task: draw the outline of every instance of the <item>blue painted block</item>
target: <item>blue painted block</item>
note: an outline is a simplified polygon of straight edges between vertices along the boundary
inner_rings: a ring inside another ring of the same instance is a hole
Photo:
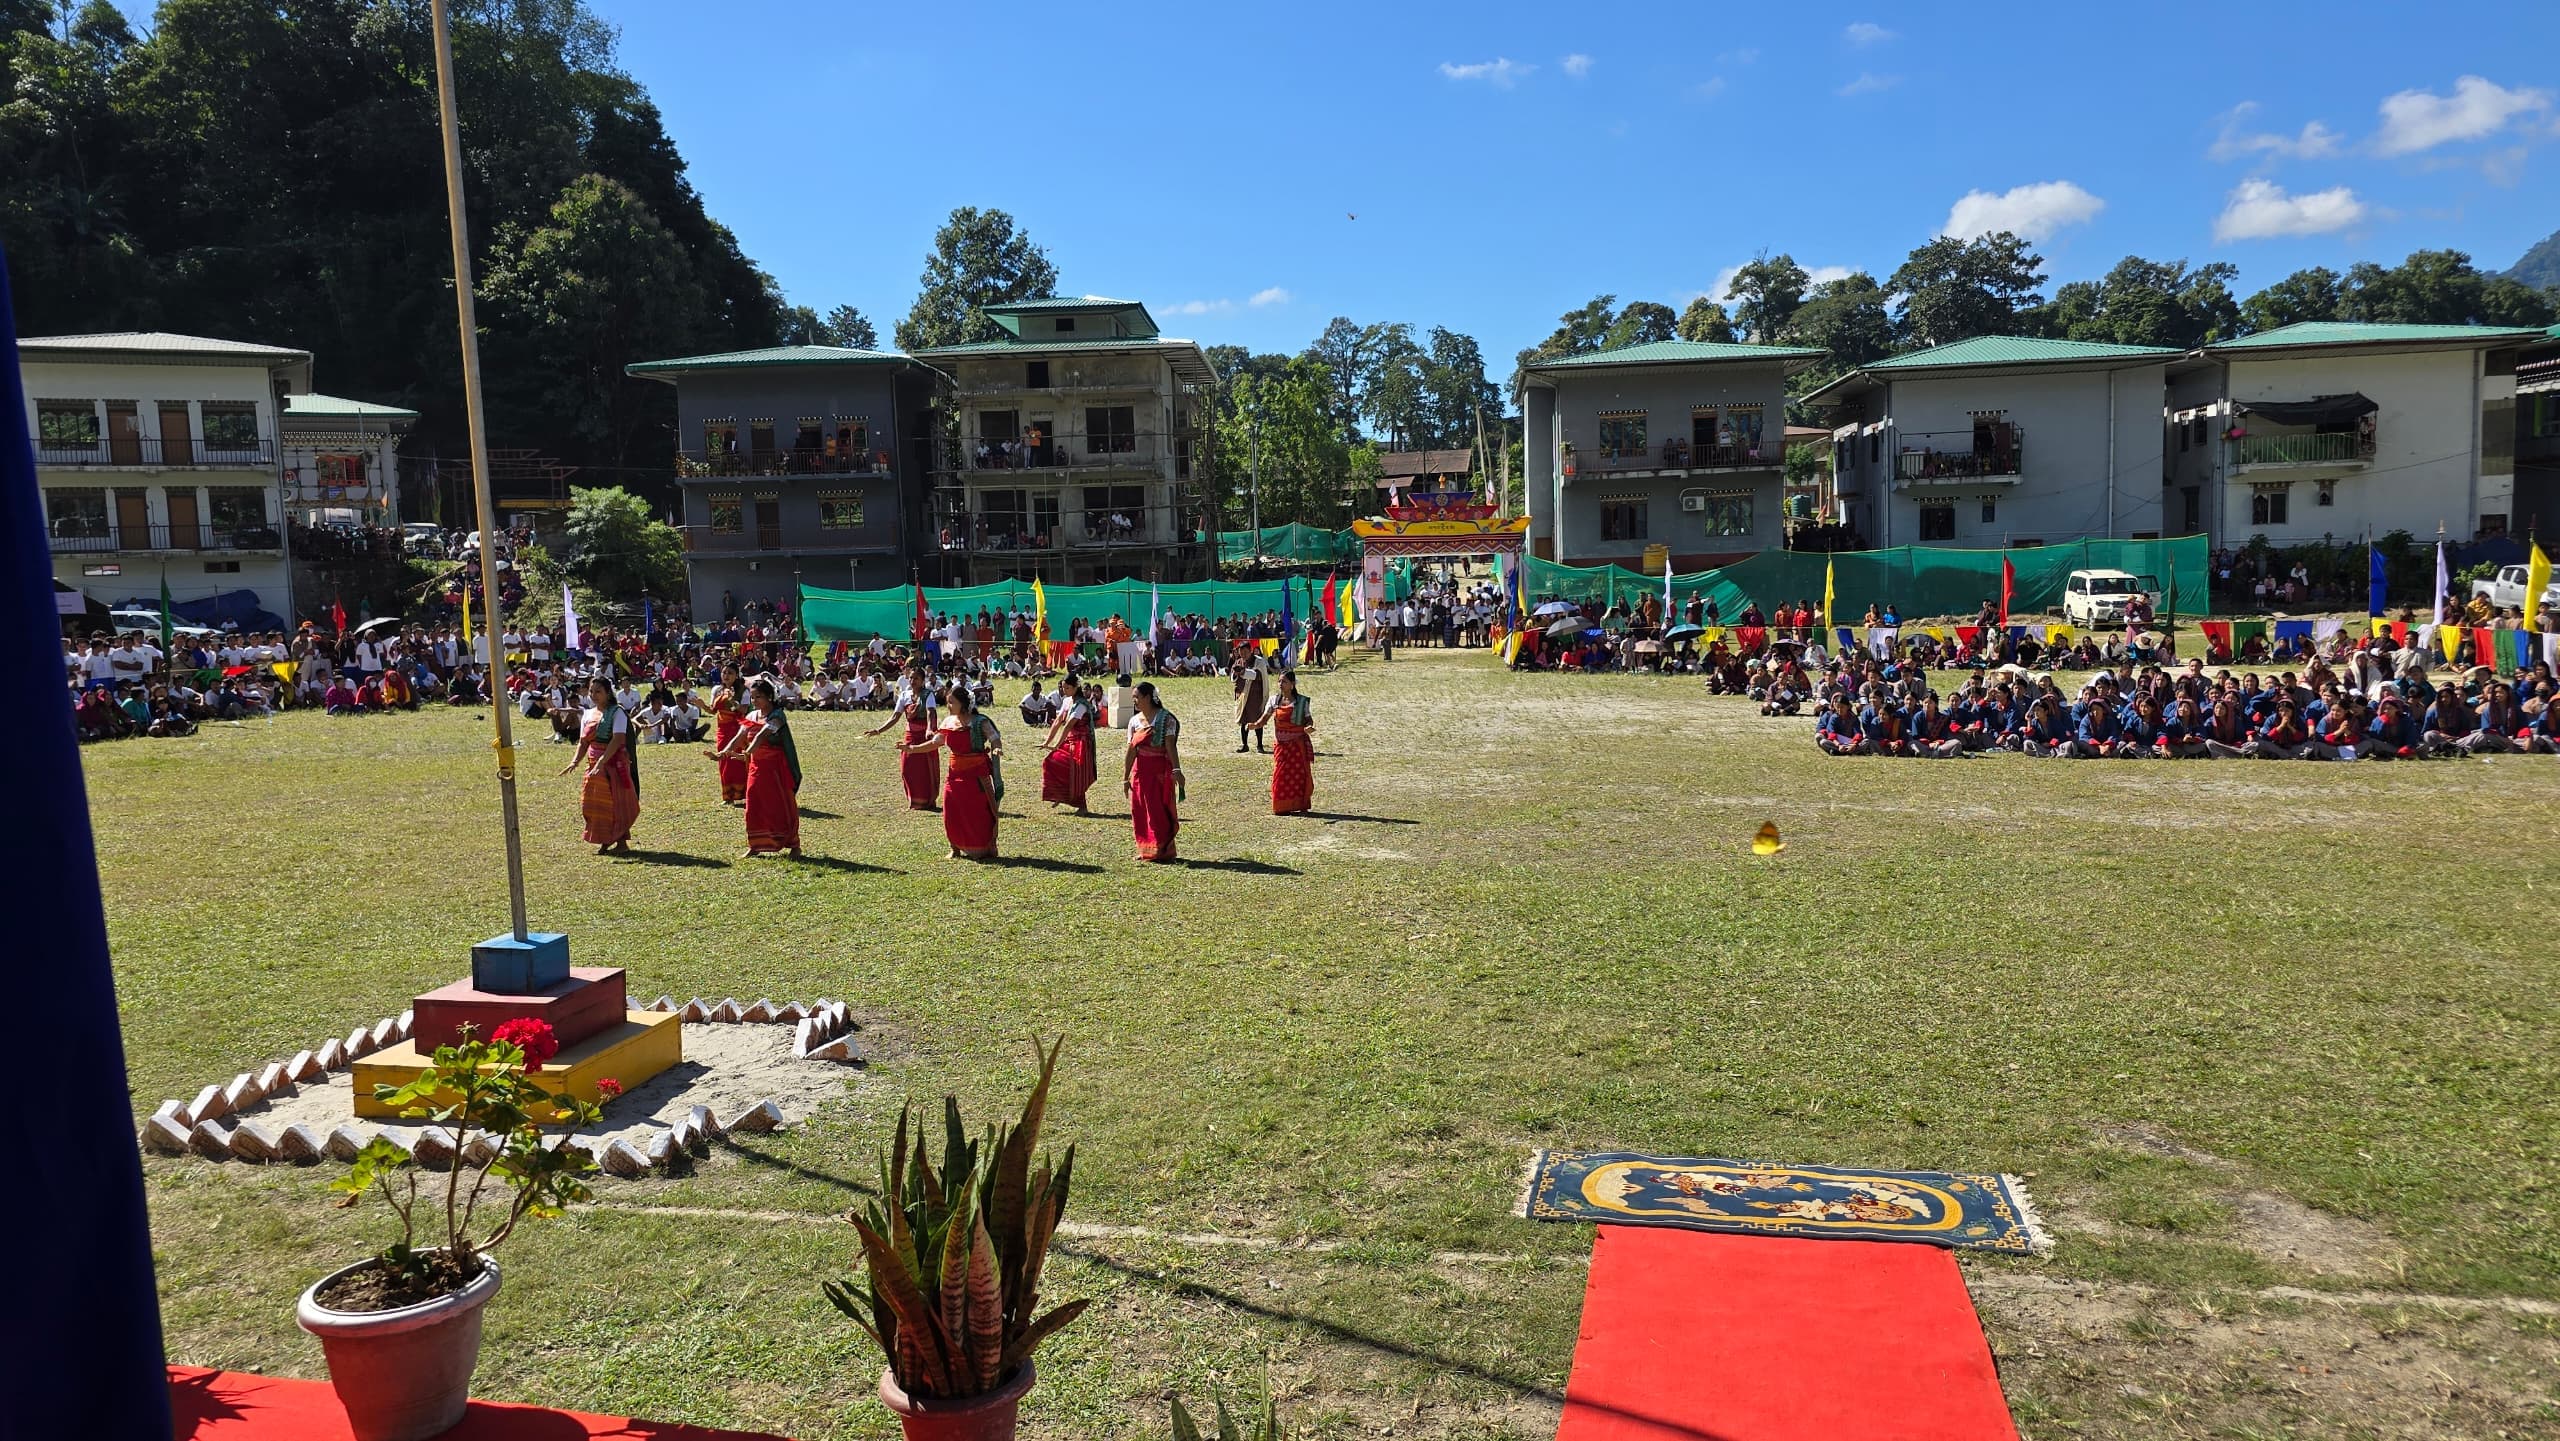
[[[559,985],[571,978],[567,938],[563,933],[531,933],[522,941],[510,935],[497,936],[472,947],[472,986],[479,991],[510,994],[537,993]]]

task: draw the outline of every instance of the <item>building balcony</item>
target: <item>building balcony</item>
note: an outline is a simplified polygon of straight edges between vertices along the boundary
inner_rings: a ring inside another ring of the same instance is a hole
[[[112,469],[274,469],[278,455],[272,438],[211,440],[199,438],[111,437],[93,442],[36,439],[33,446],[35,464],[45,468]]]
[[[688,449],[677,452],[676,471],[680,479],[809,475],[888,476],[894,473],[889,452],[883,449],[840,455],[827,448],[792,447],[765,451]]]
[[[1678,477],[1697,473],[1779,469],[1782,463],[1780,450],[1772,445],[1698,444],[1688,440],[1670,439],[1644,449],[1616,450],[1605,448],[1572,451],[1566,457],[1566,479],[1629,478],[1640,476]]]
[[[227,529],[210,524],[172,526],[164,524],[122,526],[56,521],[47,537],[50,551],[55,554],[184,553],[282,553],[283,535],[271,525]]]
[[[1898,438],[1894,477],[1895,489],[1905,491],[1952,485],[1974,486],[1984,483],[2016,484],[2023,470],[2023,434],[2017,426],[2002,426],[1950,432],[1903,432]]]
[[[2371,433],[2265,432],[2253,430],[2230,441],[2230,467],[2234,471],[2279,467],[2329,467],[2370,465],[2374,457],[2374,440]]]
[[[684,553],[750,556],[763,555],[804,555],[889,553],[899,549],[896,537],[876,535],[866,540],[862,531],[852,529],[786,530],[779,527],[748,526],[736,529],[719,529],[704,523],[675,526]]]
[[[1035,444],[1026,438],[987,438],[937,442],[934,451],[936,473],[980,476],[1000,472],[1063,472],[1134,471],[1161,474],[1170,460],[1176,478],[1188,478],[1191,462],[1190,436],[1137,432],[1049,437]]]
[[[945,511],[935,517],[936,544],[947,553],[1080,553],[1118,549],[1152,548],[1184,544],[1185,538],[1163,522],[1137,510],[1083,510],[1056,517],[1010,511]]]

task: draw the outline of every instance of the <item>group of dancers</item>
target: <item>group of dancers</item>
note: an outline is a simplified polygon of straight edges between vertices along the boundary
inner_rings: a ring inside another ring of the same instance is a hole
[[[952,859],[986,860],[998,856],[998,821],[1005,794],[1003,737],[964,683],[934,684],[921,667],[911,667],[901,681],[891,715],[865,737],[905,727],[896,744],[902,788],[910,809],[940,812]],[[748,855],[801,855],[799,793],[803,774],[788,715],[770,678],[747,680],[730,664],[710,705],[712,746],[703,753],[717,765],[723,803],[743,808]],[[1180,721],[1149,681],[1128,690],[1123,776],[1138,859],[1150,862],[1175,862],[1185,793]],[[639,810],[639,779],[630,720],[608,680],[592,680],[575,751],[561,775],[585,766],[581,797],[584,839],[602,854],[627,854]],[[1107,714],[1102,686],[1070,677],[1063,681],[1042,743],[1041,800],[1086,816],[1099,769],[1097,731]],[[1311,811],[1314,714],[1292,671],[1283,671],[1258,719],[1240,719],[1240,735],[1272,733],[1272,813],[1301,814]]]

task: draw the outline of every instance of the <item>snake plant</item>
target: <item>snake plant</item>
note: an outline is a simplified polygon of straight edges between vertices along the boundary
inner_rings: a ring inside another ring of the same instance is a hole
[[[860,1237],[866,1276],[823,1283],[827,1298],[878,1343],[901,1390],[915,1398],[965,1398],[992,1391],[1007,1383],[1041,1342],[1080,1314],[1089,1302],[1081,1298],[1038,1315],[1040,1270],[1067,1200],[1074,1157],[1072,1144],[1054,1163],[1044,1154],[1032,1169],[1048,1093],[1063,1038],[1045,1050],[1033,1039],[1040,1077],[1016,1124],[992,1126],[981,1139],[968,1137],[955,1098],[945,1096],[942,1162],[937,1170],[920,1120],[910,1145],[911,1108],[902,1108],[892,1146],[882,1159],[880,1195],[849,1216]]]

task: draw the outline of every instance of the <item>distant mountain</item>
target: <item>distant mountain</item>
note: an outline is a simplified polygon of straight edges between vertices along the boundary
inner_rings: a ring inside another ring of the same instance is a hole
[[[2560,286],[2560,231],[2556,231],[2530,249],[2504,275],[2536,289]]]

